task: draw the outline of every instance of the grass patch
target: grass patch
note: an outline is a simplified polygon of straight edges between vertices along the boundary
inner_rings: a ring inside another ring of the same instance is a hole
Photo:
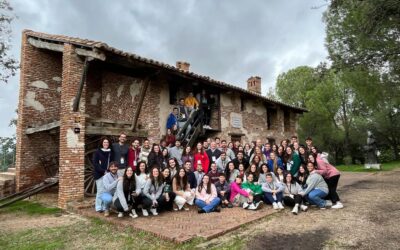
[[[21,200],[23,201],[18,201],[6,207],[1,209],[0,211],[2,211],[10,213],[25,213],[29,215],[45,215],[61,213],[62,210],[58,208],[50,207],[46,207],[38,203]]]
[[[381,166],[382,170],[369,169],[365,169],[364,166],[365,165],[341,165],[337,166],[337,169],[341,171],[354,172],[373,172],[386,171],[390,171],[400,167],[400,161],[392,161],[394,162],[385,163],[381,164]]]

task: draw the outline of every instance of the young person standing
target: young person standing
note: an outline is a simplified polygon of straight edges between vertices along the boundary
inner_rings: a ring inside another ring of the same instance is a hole
[[[103,191],[103,177],[106,173],[111,160],[111,155],[110,142],[107,138],[103,138],[101,141],[101,145],[100,146],[96,151],[93,156],[93,163],[94,167],[93,176],[96,182],[96,188],[97,190],[95,204],[95,208],[96,212],[104,212],[105,208],[101,199],[100,196]]]
[[[118,142],[112,144],[112,160],[118,163],[118,173],[121,177],[123,175],[128,162],[128,158],[129,146],[125,143],[127,138],[126,134],[122,132],[119,136]]]

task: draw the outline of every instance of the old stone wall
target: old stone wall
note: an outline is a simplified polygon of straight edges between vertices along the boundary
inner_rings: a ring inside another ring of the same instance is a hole
[[[59,139],[54,139],[54,136],[44,132],[31,135],[25,135],[26,128],[35,127],[59,120],[61,88],[61,72],[62,68],[61,53],[57,53],[38,49],[30,45],[27,41],[27,37],[22,35],[20,86],[18,112],[16,166],[16,177],[17,191],[40,182],[46,177],[40,163],[39,157],[49,153],[58,152]]]

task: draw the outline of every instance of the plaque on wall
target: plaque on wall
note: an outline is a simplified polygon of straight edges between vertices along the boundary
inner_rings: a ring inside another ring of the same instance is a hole
[[[231,113],[231,126],[234,128],[242,128],[242,116],[241,114]]]

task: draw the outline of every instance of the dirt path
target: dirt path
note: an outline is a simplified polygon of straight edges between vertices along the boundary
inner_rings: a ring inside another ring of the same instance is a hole
[[[243,247],[251,250],[258,249],[400,249],[400,198],[399,193],[400,170],[390,172],[383,172],[376,174],[344,174],[339,194],[346,208],[338,210],[330,209],[325,210],[313,209],[306,213],[301,213],[297,216],[292,215],[288,209],[262,221],[258,224],[252,224],[244,228],[197,246],[201,248],[218,248],[222,244],[242,238],[246,239]]]

